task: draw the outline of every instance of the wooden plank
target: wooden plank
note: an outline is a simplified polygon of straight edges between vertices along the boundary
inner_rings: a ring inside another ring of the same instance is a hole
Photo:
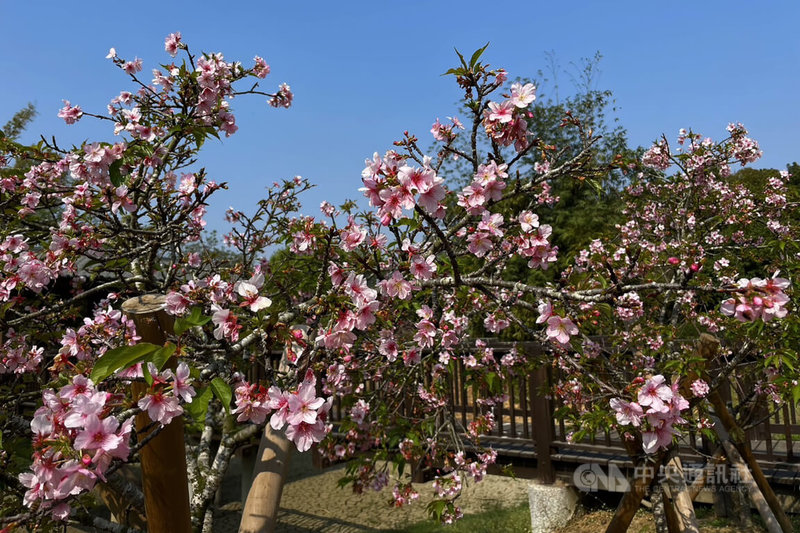
[[[786,444],[787,448],[786,453],[786,458],[787,462],[792,462],[794,458],[792,435],[790,420],[790,412],[788,407],[785,403],[783,407],[784,421],[784,436],[786,440]]]
[[[496,420],[497,424],[496,423],[498,435],[502,437],[504,433],[504,406],[502,401],[496,403],[496,410],[497,416]]]
[[[465,380],[465,371],[462,360],[458,359],[456,367],[457,367],[459,376],[459,383],[461,394],[461,416],[462,424],[465,428],[467,425],[467,388]]]
[[[509,402],[510,428],[511,437],[517,437],[516,420],[515,393],[514,395],[514,380],[508,380]]]
[[[527,392],[526,379],[523,377],[520,381],[520,388],[519,392],[520,400],[521,405],[523,414],[523,437],[526,439],[530,438],[529,427],[529,420],[528,397]]]
[[[773,460],[774,458],[774,454],[772,440],[772,431],[769,416],[767,416],[764,421],[761,425],[763,429],[763,437],[765,441],[766,447],[766,455],[768,459]]]

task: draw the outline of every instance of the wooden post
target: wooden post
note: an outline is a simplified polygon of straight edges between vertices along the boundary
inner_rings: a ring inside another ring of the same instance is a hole
[[[713,391],[706,397],[714,408],[717,419],[714,425],[714,429],[721,441],[731,441],[743,458],[744,462],[749,468],[749,477],[753,479],[779,524],[784,533],[789,533],[793,532],[793,526],[768,482],[752,452],[749,441],[744,431],[728,409],[724,400],[718,391]],[[713,336],[706,334],[702,334],[699,341],[698,354],[710,361],[715,357],[719,346],[719,341]],[[730,455],[726,446],[726,452]]]
[[[721,441],[729,460],[738,473],[739,481],[748,491],[751,500],[756,507],[769,533],[781,533],[783,529],[777,518],[771,509],[753,477],[749,469],[735,447],[726,439]]]
[[[533,434],[536,445],[537,467],[537,480],[543,484],[552,484],[556,481],[555,470],[551,460],[551,447],[554,439],[552,418],[553,414],[551,403],[545,396],[541,389],[548,390],[547,368],[542,366],[534,369],[533,380],[534,386],[531,391],[534,417]]]
[[[669,488],[676,519],[678,523],[677,530],[682,532],[695,533],[699,533],[699,527],[695,516],[692,499],[686,485],[681,461],[674,446],[670,451],[670,455],[666,465],[666,480]]]
[[[143,489],[148,529],[149,533],[190,533],[191,525],[187,471],[184,442],[184,426],[182,417],[177,417],[140,450]],[[162,295],[145,295],[126,300],[122,306],[123,312],[134,321],[138,334],[143,342],[161,345],[165,343],[167,335],[172,332],[173,320],[165,311],[166,296]],[[146,412],[136,416],[135,425],[139,439],[146,437],[145,430],[152,422]],[[132,385],[134,399],[144,395],[147,387],[144,383],[137,382]],[[174,356],[166,363],[173,368],[178,364]]]

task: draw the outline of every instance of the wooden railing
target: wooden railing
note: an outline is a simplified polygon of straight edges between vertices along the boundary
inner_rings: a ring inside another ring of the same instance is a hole
[[[516,456],[536,459],[538,480],[551,483],[555,477],[552,456],[560,460],[572,453],[576,460],[586,457],[587,452],[628,457],[620,436],[617,432],[608,430],[589,436],[581,442],[574,442],[570,434],[572,430],[568,422],[554,415],[560,404],[548,396],[553,384],[568,380],[567,376],[555,368],[541,367],[530,373],[520,374],[505,381],[503,391],[507,396],[507,400],[492,407],[496,423],[494,429],[487,439],[494,446],[504,449],[512,459]],[[763,412],[759,419],[751,421],[746,431],[754,454],[768,469],[787,468],[800,471],[800,426],[797,421],[798,406],[790,403],[769,406],[762,400]],[[448,406],[456,423],[464,428],[480,414],[491,408],[477,404],[478,392],[475,384],[467,382],[467,369],[457,357],[448,384]],[[684,432],[678,442],[681,455],[690,460],[713,454],[714,444],[700,432],[691,429]],[[719,391],[730,407],[737,408],[737,394],[730,383],[725,381]],[[332,413],[334,421],[341,420],[346,414],[337,399]],[[524,350],[528,355],[541,352],[541,348],[532,343],[525,343]],[[499,359],[507,345],[497,345],[495,355]]]

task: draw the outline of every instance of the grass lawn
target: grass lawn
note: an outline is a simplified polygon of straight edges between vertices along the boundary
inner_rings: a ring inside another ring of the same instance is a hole
[[[505,532],[524,533],[531,531],[529,507],[527,503],[516,507],[497,509],[474,515],[468,515],[452,525],[442,525],[431,521],[418,523],[400,530],[392,530],[391,533],[497,533]]]
[[[481,514],[467,516],[453,525],[448,526],[430,522],[423,522],[398,530],[393,530],[389,533],[526,533],[531,531],[529,507],[525,504],[517,507],[492,510]],[[613,515],[612,510],[595,510],[575,518],[565,527],[557,530],[553,533],[594,533],[603,531]],[[714,518],[710,508],[699,505],[697,512],[701,533],[746,533],[738,528],[730,526],[729,520]],[[651,514],[642,510],[638,512],[630,528],[628,533],[656,533]],[[764,531],[759,525],[760,519],[754,515],[757,529],[746,532],[753,533]],[[793,522],[800,532],[800,515],[792,515]]]

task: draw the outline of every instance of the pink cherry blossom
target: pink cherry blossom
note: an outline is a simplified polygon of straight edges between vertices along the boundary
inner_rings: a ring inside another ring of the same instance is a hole
[[[188,365],[184,362],[180,362],[177,367],[173,376],[170,371],[170,374],[173,380],[172,384],[173,394],[182,398],[184,402],[191,403],[193,397],[196,393],[193,387],[189,384],[190,380],[190,370]]]
[[[254,284],[252,279],[249,281],[240,281],[235,284],[234,289],[243,299],[243,300],[240,306],[249,308],[254,313],[271,306],[272,302],[269,298],[259,295],[258,290],[258,285]],[[263,276],[260,277],[261,280],[263,284]]]
[[[270,67],[263,58],[255,55],[254,60],[255,64],[253,68],[254,74],[259,78],[265,78],[270,72]]]
[[[317,397],[314,386],[305,383],[300,385],[296,393],[288,396],[288,407],[289,411],[286,420],[289,425],[297,425],[304,421],[307,424],[314,424],[317,419],[317,414],[316,410],[322,406],[325,398]]]
[[[646,381],[638,393],[638,403],[644,407],[648,407],[652,410],[658,412],[669,411],[668,403],[673,399],[673,392],[671,388],[665,384],[665,379],[663,375],[656,375]]]
[[[58,117],[61,118],[69,125],[73,124],[78,121],[82,117],[83,113],[80,106],[72,106],[69,101],[65,100],[64,101],[65,106],[58,112]]]
[[[643,414],[643,410],[641,406],[635,402],[627,402],[618,398],[614,398],[610,400],[610,406],[616,413],[617,422],[622,425],[632,425],[636,427],[640,426]]]
[[[708,385],[703,379],[698,379],[693,381],[690,387],[692,392],[695,397],[702,398],[706,396],[710,390]]]
[[[515,106],[519,108],[525,108],[535,100],[536,96],[536,87],[530,83],[525,84],[524,86],[519,83],[514,83],[511,87],[511,95],[510,102]]]
[[[413,259],[409,267],[411,274],[418,279],[425,280],[430,279],[437,270],[437,266],[435,263],[435,257],[431,255],[426,258],[418,255],[413,258]]]
[[[165,39],[165,51],[173,57],[175,57],[181,44],[181,32],[176,32],[168,35]]]
[[[73,446],[79,450],[101,450],[106,452],[110,452],[116,449],[122,441],[122,437],[115,433],[119,425],[119,421],[113,417],[108,417],[101,420],[95,415],[89,415],[86,420],[83,430],[78,433],[75,439]]]
[[[572,321],[568,318],[563,318],[553,314],[547,321],[548,326],[546,332],[548,339],[552,340],[562,345],[567,345],[571,336],[578,334],[578,329]]]
[[[183,409],[179,404],[177,399],[173,396],[167,396],[163,393],[157,392],[158,393],[145,395],[137,404],[140,409],[147,412],[151,420],[159,422],[163,425],[167,425],[177,416],[183,415]]]
[[[313,443],[319,442],[327,435],[328,431],[324,423],[320,420],[316,420],[314,423],[310,424],[306,422],[301,422],[296,425],[292,425],[287,428],[286,433],[287,438],[294,442],[299,452],[304,452],[310,449]]]

